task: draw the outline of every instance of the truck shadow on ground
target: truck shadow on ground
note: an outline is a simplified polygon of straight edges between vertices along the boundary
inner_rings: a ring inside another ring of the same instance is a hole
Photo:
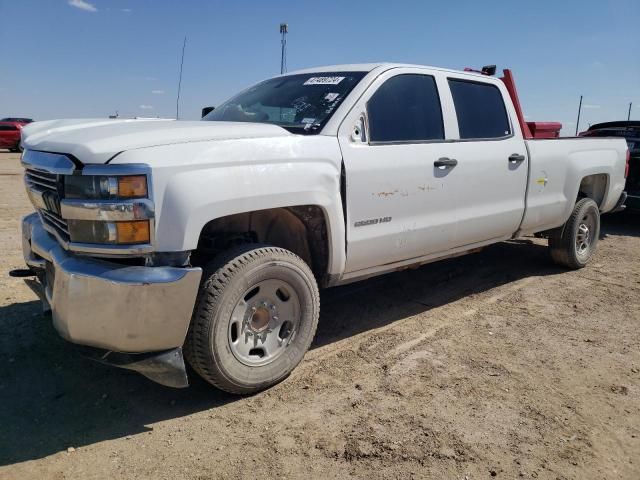
[[[50,318],[42,315],[38,302],[15,303],[0,309],[0,466],[41,458],[62,451],[153,430],[152,423],[179,418],[187,423],[190,415],[243,399],[217,391],[191,373],[191,388],[179,390],[162,387],[133,372],[107,367],[80,357],[72,346],[60,339],[51,325]],[[416,270],[407,270],[322,292],[322,312],[317,335],[312,348],[318,348],[364,331],[384,326],[475,293],[483,292],[525,277],[560,274],[564,271],[550,263],[546,247],[534,244],[528,240],[517,240],[492,246],[479,253],[435,263]],[[629,234],[639,235],[640,228],[633,224]],[[614,222],[612,233],[621,227]],[[608,223],[603,226],[604,233],[609,232]]]

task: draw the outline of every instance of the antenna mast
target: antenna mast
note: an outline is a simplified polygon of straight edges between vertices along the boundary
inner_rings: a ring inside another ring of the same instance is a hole
[[[184,38],[182,52],[180,67],[179,76],[179,81],[177,94],[176,105],[176,118],[178,121],[179,117],[179,104],[181,89],[181,85],[183,69],[184,56],[186,44],[187,37],[185,36]]]
[[[577,136],[578,135],[580,118],[582,105],[583,96],[581,95],[580,97],[578,113],[576,125],[576,129],[575,136]]]
[[[285,73],[287,69],[286,60],[286,36],[288,32],[288,24],[284,23],[280,23],[281,45],[281,65],[280,72],[281,74]]]

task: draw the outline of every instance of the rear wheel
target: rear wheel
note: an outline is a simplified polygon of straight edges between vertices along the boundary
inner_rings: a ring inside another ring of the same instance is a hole
[[[185,345],[185,354],[192,367],[206,380],[220,389],[237,394],[246,394],[260,391],[284,379],[299,363],[308,349],[315,334],[319,315],[319,295],[314,276],[305,262],[290,251],[279,248],[255,245],[246,245],[231,251],[214,260],[206,267],[196,306]]]
[[[595,251],[599,239],[600,229],[600,215],[598,205],[591,198],[583,198],[577,202],[571,215],[563,227],[549,237],[549,244],[551,256],[555,263],[573,269],[578,269],[585,266]]]

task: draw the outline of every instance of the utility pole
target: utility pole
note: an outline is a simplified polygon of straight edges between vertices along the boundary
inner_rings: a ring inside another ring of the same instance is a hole
[[[287,69],[286,60],[286,36],[288,32],[288,24],[284,23],[280,23],[281,45],[281,65],[280,72],[281,74],[285,73]]]
[[[580,118],[583,96],[581,94],[580,99],[578,113],[577,119],[576,126],[575,136],[579,135],[578,134]]]
[[[628,121],[630,120],[630,116],[632,107],[632,102],[630,102],[629,105],[627,120]]]
[[[181,85],[183,68],[184,56],[186,44],[187,37],[185,36],[184,38],[182,52],[180,67],[179,74],[179,81],[176,102],[176,120],[180,119],[179,118],[179,104],[181,89]]]

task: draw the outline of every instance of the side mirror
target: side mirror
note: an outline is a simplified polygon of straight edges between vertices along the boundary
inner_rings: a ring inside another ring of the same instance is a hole
[[[206,107],[202,108],[201,115],[202,118],[206,116],[208,114],[216,108],[212,106],[208,106],[210,107]]]

